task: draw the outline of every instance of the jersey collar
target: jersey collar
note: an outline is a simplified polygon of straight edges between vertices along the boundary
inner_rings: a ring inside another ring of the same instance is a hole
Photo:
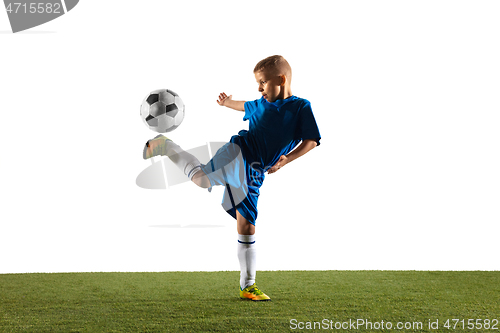
[[[282,106],[287,103],[297,99],[299,97],[297,97],[293,95],[292,96],[286,99],[279,99],[272,103],[267,102],[277,107],[278,108]],[[264,99],[264,97],[261,98],[266,102],[268,101]]]

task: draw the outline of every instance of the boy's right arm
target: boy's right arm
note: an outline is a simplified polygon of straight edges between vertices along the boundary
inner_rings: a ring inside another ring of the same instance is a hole
[[[236,101],[232,100],[232,95],[228,96],[227,96],[224,92],[220,94],[218,99],[217,102],[220,106],[225,106],[233,109],[239,111],[245,111],[244,107],[245,101]]]

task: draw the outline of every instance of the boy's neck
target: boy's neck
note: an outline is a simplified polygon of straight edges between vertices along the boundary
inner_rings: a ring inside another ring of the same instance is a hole
[[[283,92],[284,93],[279,95],[278,99],[287,99],[293,96],[291,89],[289,86],[285,86]]]

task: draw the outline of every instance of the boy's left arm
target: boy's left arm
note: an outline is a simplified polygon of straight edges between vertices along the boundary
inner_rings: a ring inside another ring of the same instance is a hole
[[[268,174],[274,173],[280,169],[280,168],[301,156],[305,154],[312,149],[317,146],[317,142],[314,140],[308,139],[303,141],[302,141],[300,145],[295,149],[287,155],[282,155],[279,159],[277,163],[268,170]]]

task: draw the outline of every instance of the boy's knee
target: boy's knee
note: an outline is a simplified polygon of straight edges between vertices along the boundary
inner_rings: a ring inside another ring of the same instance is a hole
[[[247,221],[244,223],[239,223],[238,221],[237,230],[238,234],[245,235],[254,235],[255,233],[255,226],[249,222]]]
[[[255,233],[255,225],[254,225],[241,215],[238,210],[236,210],[237,222],[237,230],[240,235],[254,235]]]

